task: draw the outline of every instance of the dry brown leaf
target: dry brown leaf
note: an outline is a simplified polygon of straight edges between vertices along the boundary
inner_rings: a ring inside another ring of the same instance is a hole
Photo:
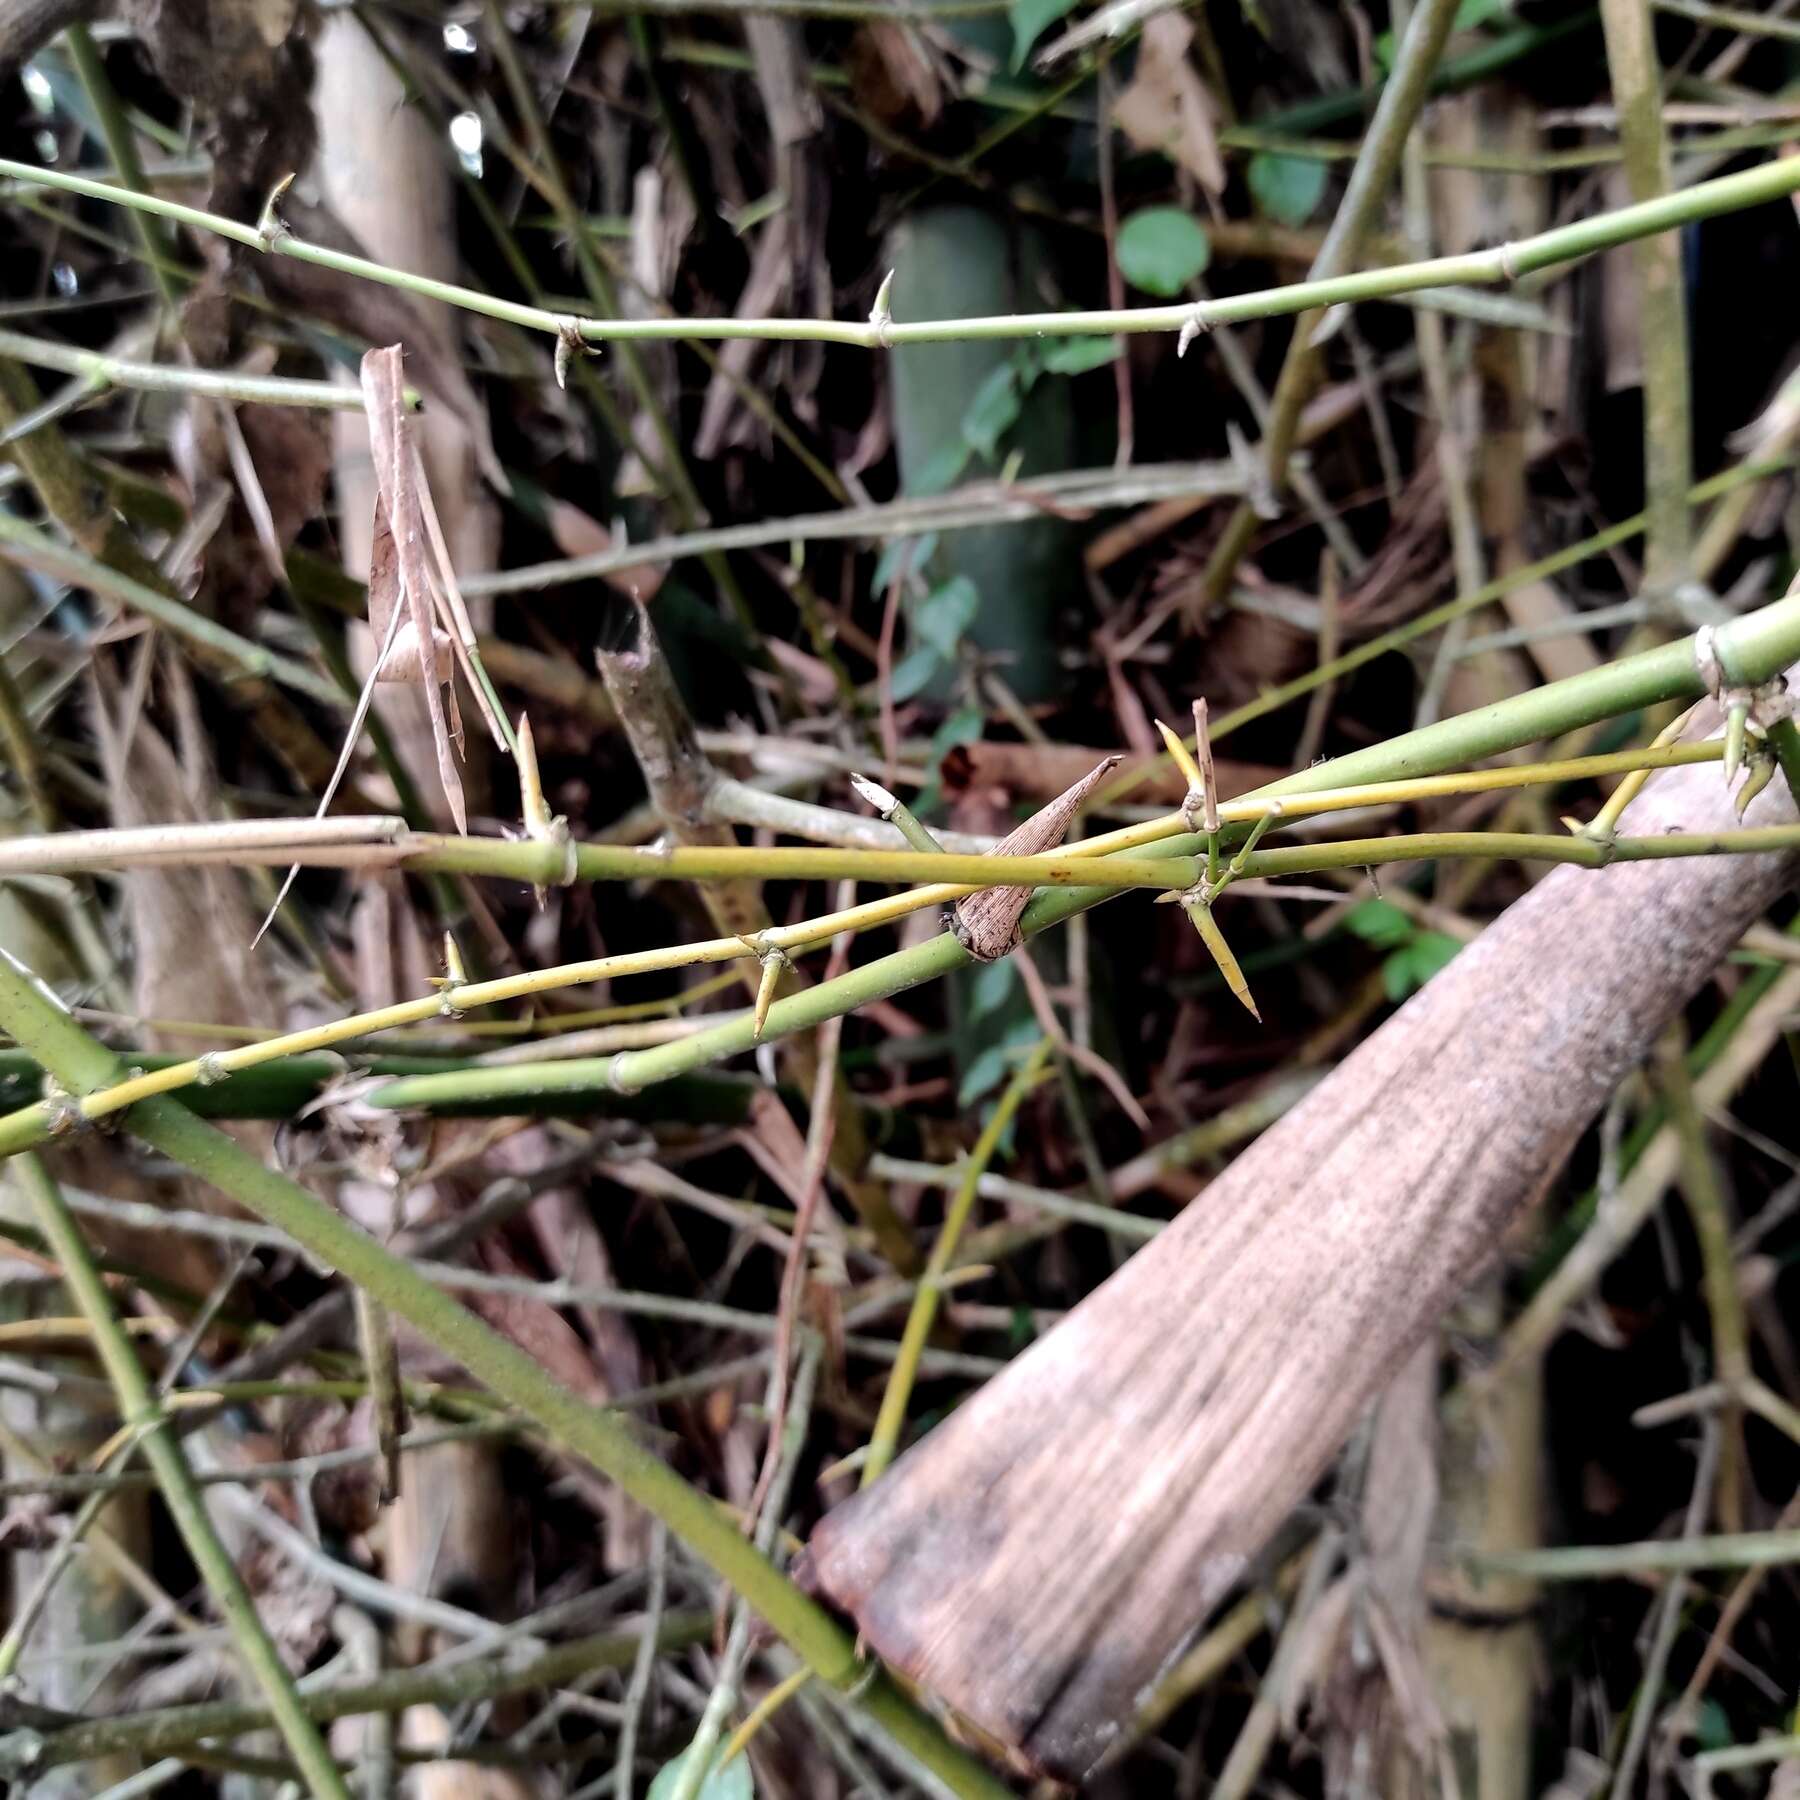
[[[1187,55],[1193,38],[1193,26],[1178,13],[1168,12],[1153,19],[1143,28],[1134,76],[1114,101],[1113,118],[1118,127],[1138,149],[1161,153],[1194,176],[1210,195],[1223,192],[1226,176],[1217,141],[1215,105]]]
[[[426,527],[420,500],[420,466],[408,432],[400,345],[366,352],[360,370],[377,484],[377,540],[384,521],[388,529],[398,580],[398,595],[389,602],[394,608],[404,603],[404,620],[393,635],[393,648],[382,669],[415,670],[425,696],[440,779],[457,829],[467,834],[466,807],[444,699],[448,673],[443,667],[437,614],[440,591],[431,566]],[[375,562],[372,558],[371,602],[373,606]]]
[[[853,39],[849,56],[852,82],[859,103],[885,122],[893,123],[910,114],[924,127],[935,123],[942,110],[945,84],[941,69],[919,27],[904,22],[876,19],[861,26]]]
[[[965,949],[980,961],[998,960],[1017,945],[1019,920],[1034,891],[1026,887],[986,888],[959,901],[952,915],[952,928]],[[1115,755],[1108,757],[1004,837],[995,847],[994,855],[1023,856],[1046,852],[1060,845],[1082,804],[1122,759]]]

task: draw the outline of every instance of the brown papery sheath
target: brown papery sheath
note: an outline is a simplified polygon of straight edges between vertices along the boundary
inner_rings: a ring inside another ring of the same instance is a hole
[[[825,1517],[808,1546],[809,1577],[883,1659],[1043,1771],[1070,1780],[1087,1773],[1168,1663],[1335,1457],[1366,1406],[1494,1252],[1519,1209],[1539,1197],[1601,1105],[1744,931],[1800,870],[1790,857],[1715,857],[1556,870],[1509,910],[1199,1196],[1170,1227],[870,1487]],[[1716,764],[1655,776],[1621,825],[1632,836],[1736,825]],[[1750,806],[1748,824],[1791,822],[1794,808],[1779,779]]]

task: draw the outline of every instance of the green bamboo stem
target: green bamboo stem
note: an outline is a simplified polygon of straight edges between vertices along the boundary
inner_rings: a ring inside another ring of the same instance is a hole
[[[861,1485],[868,1486],[884,1472],[897,1452],[918,1368],[938,1312],[945,1279],[951,1271],[962,1236],[973,1211],[981,1181],[1020,1105],[1041,1079],[1053,1044],[1047,1037],[1040,1042],[1007,1085],[962,1170],[957,1190],[945,1214],[912,1301],[861,1470]]]
[[[71,546],[65,546],[9,512],[0,511],[0,545],[10,549],[12,558],[68,584],[107,595],[130,606],[193,645],[215,663],[253,679],[272,679],[335,709],[345,700],[335,683],[305,665],[238,634],[133,577]]]
[[[1707,833],[1675,833],[1654,837],[1618,838],[1607,844],[1573,836],[1494,832],[1412,834],[1252,852],[1245,860],[1245,875],[1269,877],[1415,861],[1457,859],[1479,856],[1570,864],[1597,870],[1613,862],[1649,861],[1707,855],[1784,853],[1800,847],[1800,825],[1782,825]]]
[[[1612,862],[1661,860],[1721,854],[1767,854],[1800,851],[1800,824],[1717,832],[1616,839],[1607,846],[1575,836],[1489,832],[1407,834],[1252,852],[1243,858],[1242,875],[1268,878],[1423,861],[1498,858],[1602,868]],[[468,1107],[582,1094],[626,1094],[752,1047],[748,1021],[733,1021],[663,1045],[604,1058],[571,1058],[403,1078],[373,1090],[367,1100],[381,1107]],[[784,1030],[801,1030],[947,973],[970,960],[950,933],[914,949],[897,953],[771,1006],[763,1035],[764,1041]],[[1079,899],[1062,916],[1112,896],[1114,889],[1073,890]]]
[[[1633,248],[1644,381],[1644,473],[1648,520],[1644,584],[1665,597],[1690,576],[1690,514],[1684,497],[1692,479],[1689,354],[1680,240],[1672,236],[1639,240]],[[1599,0],[1628,186],[1635,202],[1652,202],[1669,192],[1671,181],[1668,147],[1662,119],[1661,80],[1650,9],[1640,0]]]
[[[670,1527],[753,1607],[825,1681],[845,1692],[856,1688],[869,1715],[958,1794],[973,1800],[999,1800],[1008,1792],[878,1673],[863,1690],[868,1671],[848,1633],[745,1540],[726,1514],[636,1441],[625,1422],[595,1409],[551,1378],[540,1365],[319,1199],[168,1098],[159,1096],[134,1105],[124,1121],[133,1134],[291,1237],[354,1285],[362,1288],[540,1426],[552,1439],[590,1462]],[[119,1059],[61,1011],[28,976],[0,962],[0,1023],[72,1094],[84,1094],[119,1081]]]
[[[1603,1579],[1650,1573],[1673,1574],[1728,1568],[1764,1568],[1800,1562],[1800,1529],[1606,1545],[1466,1552],[1462,1559],[1471,1572],[1548,1581]]]
[[[361,411],[364,403],[359,388],[324,381],[202,370],[166,363],[137,361],[0,328],[0,353],[32,366],[52,369],[84,379],[97,390],[113,387],[189,395],[233,403],[294,406],[300,408]],[[419,406],[417,390],[405,389],[408,406]]]
[[[554,1688],[596,1671],[629,1668],[642,1640],[631,1632],[588,1636],[530,1653],[464,1661],[448,1667],[392,1670],[366,1680],[302,1690],[299,1702],[309,1718],[320,1723],[367,1713],[399,1712],[416,1705],[451,1707],[541,1688]],[[35,1756],[15,1738],[0,1737],[0,1775],[17,1779],[30,1772],[125,1752],[148,1758],[178,1753],[201,1740],[227,1740],[268,1728],[269,1709],[245,1702],[211,1701],[92,1719],[44,1736]],[[666,1618],[657,1634],[658,1647],[675,1650],[705,1640],[711,1622],[707,1614],[681,1613]]]
[[[102,56],[85,22],[72,23],[65,29],[64,40],[70,60],[94,108],[107,149],[124,185],[138,192],[147,192],[149,186],[137,149],[136,138],[120,104]],[[134,210],[131,223],[164,304],[171,313],[181,300],[181,287],[171,270],[161,233],[152,217]]]
[[[143,209],[263,253],[284,255],[557,337],[571,328],[590,343],[631,340],[718,341],[736,338],[824,342],[874,349],[909,343],[1111,335],[1117,333],[1179,332],[1194,322],[1202,328],[1387,298],[1450,285],[1496,285],[1719,214],[1785,197],[1800,188],[1800,156],[1793,155],[1493,249],[1390,266],[1192,304],[875,324],[822,319],[596,319],[557,312],[406,272],[275,231],[266,240],[256,226],[75,174],[0,159],[0,177]]]
[[[1480,587],[1435,607],[1290,681],[1275,686],[1219,718],[1210,728],[1215,742],[1315,690],[1500,599],[1516,588],[1544,580],[1642,535],[1648,515],[1640,512],[1567,548],[1493,578]],[[1738,490],[1749,483],[1790,469],[1793,459],[1784,457],[1745,463],[1698,484],[1687,493],[1689,504],[1698,504]],[[1125,777],[1099,795],[1102,801],[1120,798],[1147,778],[1142,772]]]
[[[349,1792],[316,1727],[301,1706],[291,1678],[231,1558],[215,1530],[198,1485],[132,1345],[116,1314],[87,1244],[54,1181],[36,1155],[26,1155],[19,1165],[20,1179],[45,1238],[62,1269],[65,1282],[90,1325],[98,1355],[118,1395],[122,1423],[137,1435],[170,1513],[214,1603],[227,1622],[243,1662],[264,1693],[270,1712],[316,1800],[349,1800]]]
[[[1694,659],[1692,638],[1684,639],[1431,725],[1286,777],[1245,798],[1261,802],[1341,786],[1427,775],[1480,761],[1581,726],[1669,700],[1699,698],[1705,690]],[[764,1037],[815,1026],[827,1016],[894,995],[967,965],[971,959],[950,932],[921,945],[897,952],[775,1004],[765,1025]],[[1731,622],[1714,634],[1730,682],[1756,684],[1800,658],[1800,599],[1790,597]],[[614,1086],[626,1093],[752,1048],[747,1025],[726,1024],[655,1049],[620,1054],[611,1068]],[[1110,897],[1113,890],[1073,886],[1038,895],[1027,909],[1020,928],[1032,936]],[[1185,833],[1142,848],[1141,857],[1191,857],[1205,847],[1201,836]]]
[[[198,1084],[227,1104],[200,1103],[196,1110],[235,1116],[310,1092],[322,1077],[321,1049],[558,988],[675,967],[748,959],[768,947],[795,951],[845,932],[865,930],[975,891],[980,884],[950,881],[763,933],[764,943],[739,935],[545,968],[489,981],[460,983],[431,995],[189,1058],[146,1056],[131,1080],[73,1103],[27,1105],[0,1119],[0,1157],[44,1142],[72,1105],[85,1120],[103,1118],[142,1098]],[[163,861],[218,853],[243,862],[331,859],[347,846],[386,846],[424,872],[446,856],[462,869],[547,883],[574,869],[595,879],[694,873],[670,867],[672,853],[628,852],[622,865],[612,847],[412,836],[396,820],[342,819],[295,836],[259,825],[176,827],[15,840],[0,853],[0,870],[91,869],[132,865],[127,845]],[[383,1105],[491,1109],[507,1102],[573,1100],[605,1091],[608,1063],[568,1058],[479,1070],[449,1070],[430,1059],[385,1058],[371,1065],[375,1071],[417,1075],[379,1090]],[[1357,805],[1388,803],[1718,760],[1717,742],[1666,745],[1538,765],[1327,788],[1283,799],[1284,817]],[[1084,842],[1080,868],[1107,877],[1135,866],[1127,857],[1100,859],[1107,848],[1146,847],[1181,830],[1179,814]],[[988,865],[989,884],[1015,885],[1048,863],[1077,861],[1074,852],[1048,858],[975,858],[923,852],[909,867],[956,871]],[[1253,795],[1222,807],[1227,824],[1249,826],[1242,857],[1277,816]],[[789,873],[838,869],[847,855],[882,866],[883,852],[789,851]],[[734,873],[760,868],[764,851],[707,850],[705,866]],[[236,1100],[228,1085],[259,1070],[266,1082]],[[1189,886],[1187,866],[1151,860],[1176,885]],[[1412,840],[1385,839],[1386,859],[1408,858]],[[0,1051],[0,1081],[17,1081],[19,1072]],[[1508,852],[1499,839],[1477,838],[1499,855]],[[1542,839],[1554,855],[1566,840]],[[118,846],[111,856],[89,846]]]

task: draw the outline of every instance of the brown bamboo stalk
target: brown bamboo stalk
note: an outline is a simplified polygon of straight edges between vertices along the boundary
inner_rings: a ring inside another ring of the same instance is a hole
[[[1662,870],[1614,866],[1581,882],[1558,870],[1524,898],[1208,1188],[1161,1236],[870,1488],[825,1519],[810,1543],[811,1579],[849,1613],[883,1658],[1047,1772],[1077,1778],[1091,1766],[1188,1634],[1242,1577],[1273,1531],[1329,1463],[1369,1401],[1493,1254],[1509,1221],[1544,1190],[1601,1104],[1749,923],[1794,878],[1795,862],[1776,857]],[[1629,814],[1635,832],[1724,823],[1731,807],[1717,776],[1701,769],[1654,780]],[[1791,816],[1791,801],[1770,789],[1752,809],[1766,820]]]

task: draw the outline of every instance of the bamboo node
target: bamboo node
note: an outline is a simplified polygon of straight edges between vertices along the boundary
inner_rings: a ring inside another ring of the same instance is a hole
[[[272,253],[280,239],[294,235],[278,211],[279,204],[296,179],[296,172],[290,172],[279,180],[269,194],[261,211],[256,230],[262,249],[267,253]]]
[[[230,1072],[224,1065],[221,1053],[215,1051],[205,1053],[196,1060],[194,1084],[204,1087],[214,1086],[226,1080]]]
[[[1507,241],[1498,246],[1497,259],[1504,279],[1509,283],[1515,283],[1519,278],[1520,273],[1516,261],[1517,244]]]
[[[882,280],[869,315],[869,321],[874,330],[877,343],[882,349],[890,349],[892,345],[890,330],[892,322],[891,303],[891,293],[896,271],[890,269]]]
[[[1183,358],[1193,341],[1202,334],[1208,334],[1214,329],[1211,321],[1205,316],[1204,302],[1197,302],[1188,318],[1182,325],[1178,336],[1176,350],[1178,359]]]
[[[613,1091],[625,1095],[637,1093],[640,1089],[622,1078],[621,1067],[628,1052],[620,1051],[615,1054],[608,1068],[607,1077],[607,1084]]]
[[[1746,733],[1753,730],[1759,739],[1794,716],[1794,701],[1783,675],[1779,672],[1760,684],[1732,683],[1720,658],[1715,627],[1703,625],[1693,635],[1696,669],[1708,694],[1726,712],[1726,740],[1723,760],[1725,779],[1729,787],[1745,762]],[[1766,784],[1766,777],[1750,795]]]
[[[588,341],[582,327],[582,321],[573,315],[562,315],[556,320],[556,340],[553,368],[558,388],[566,391],[566,378],[573,356],[578,353],[595,356],[600,354],[599,347]]]
[[[46,1076],[46,1090],[42,1103],[47,1133],[54,1138],[67,1137],[91,1126],[92,1122],[84,1112],[78,1099],[55,1085]]]

